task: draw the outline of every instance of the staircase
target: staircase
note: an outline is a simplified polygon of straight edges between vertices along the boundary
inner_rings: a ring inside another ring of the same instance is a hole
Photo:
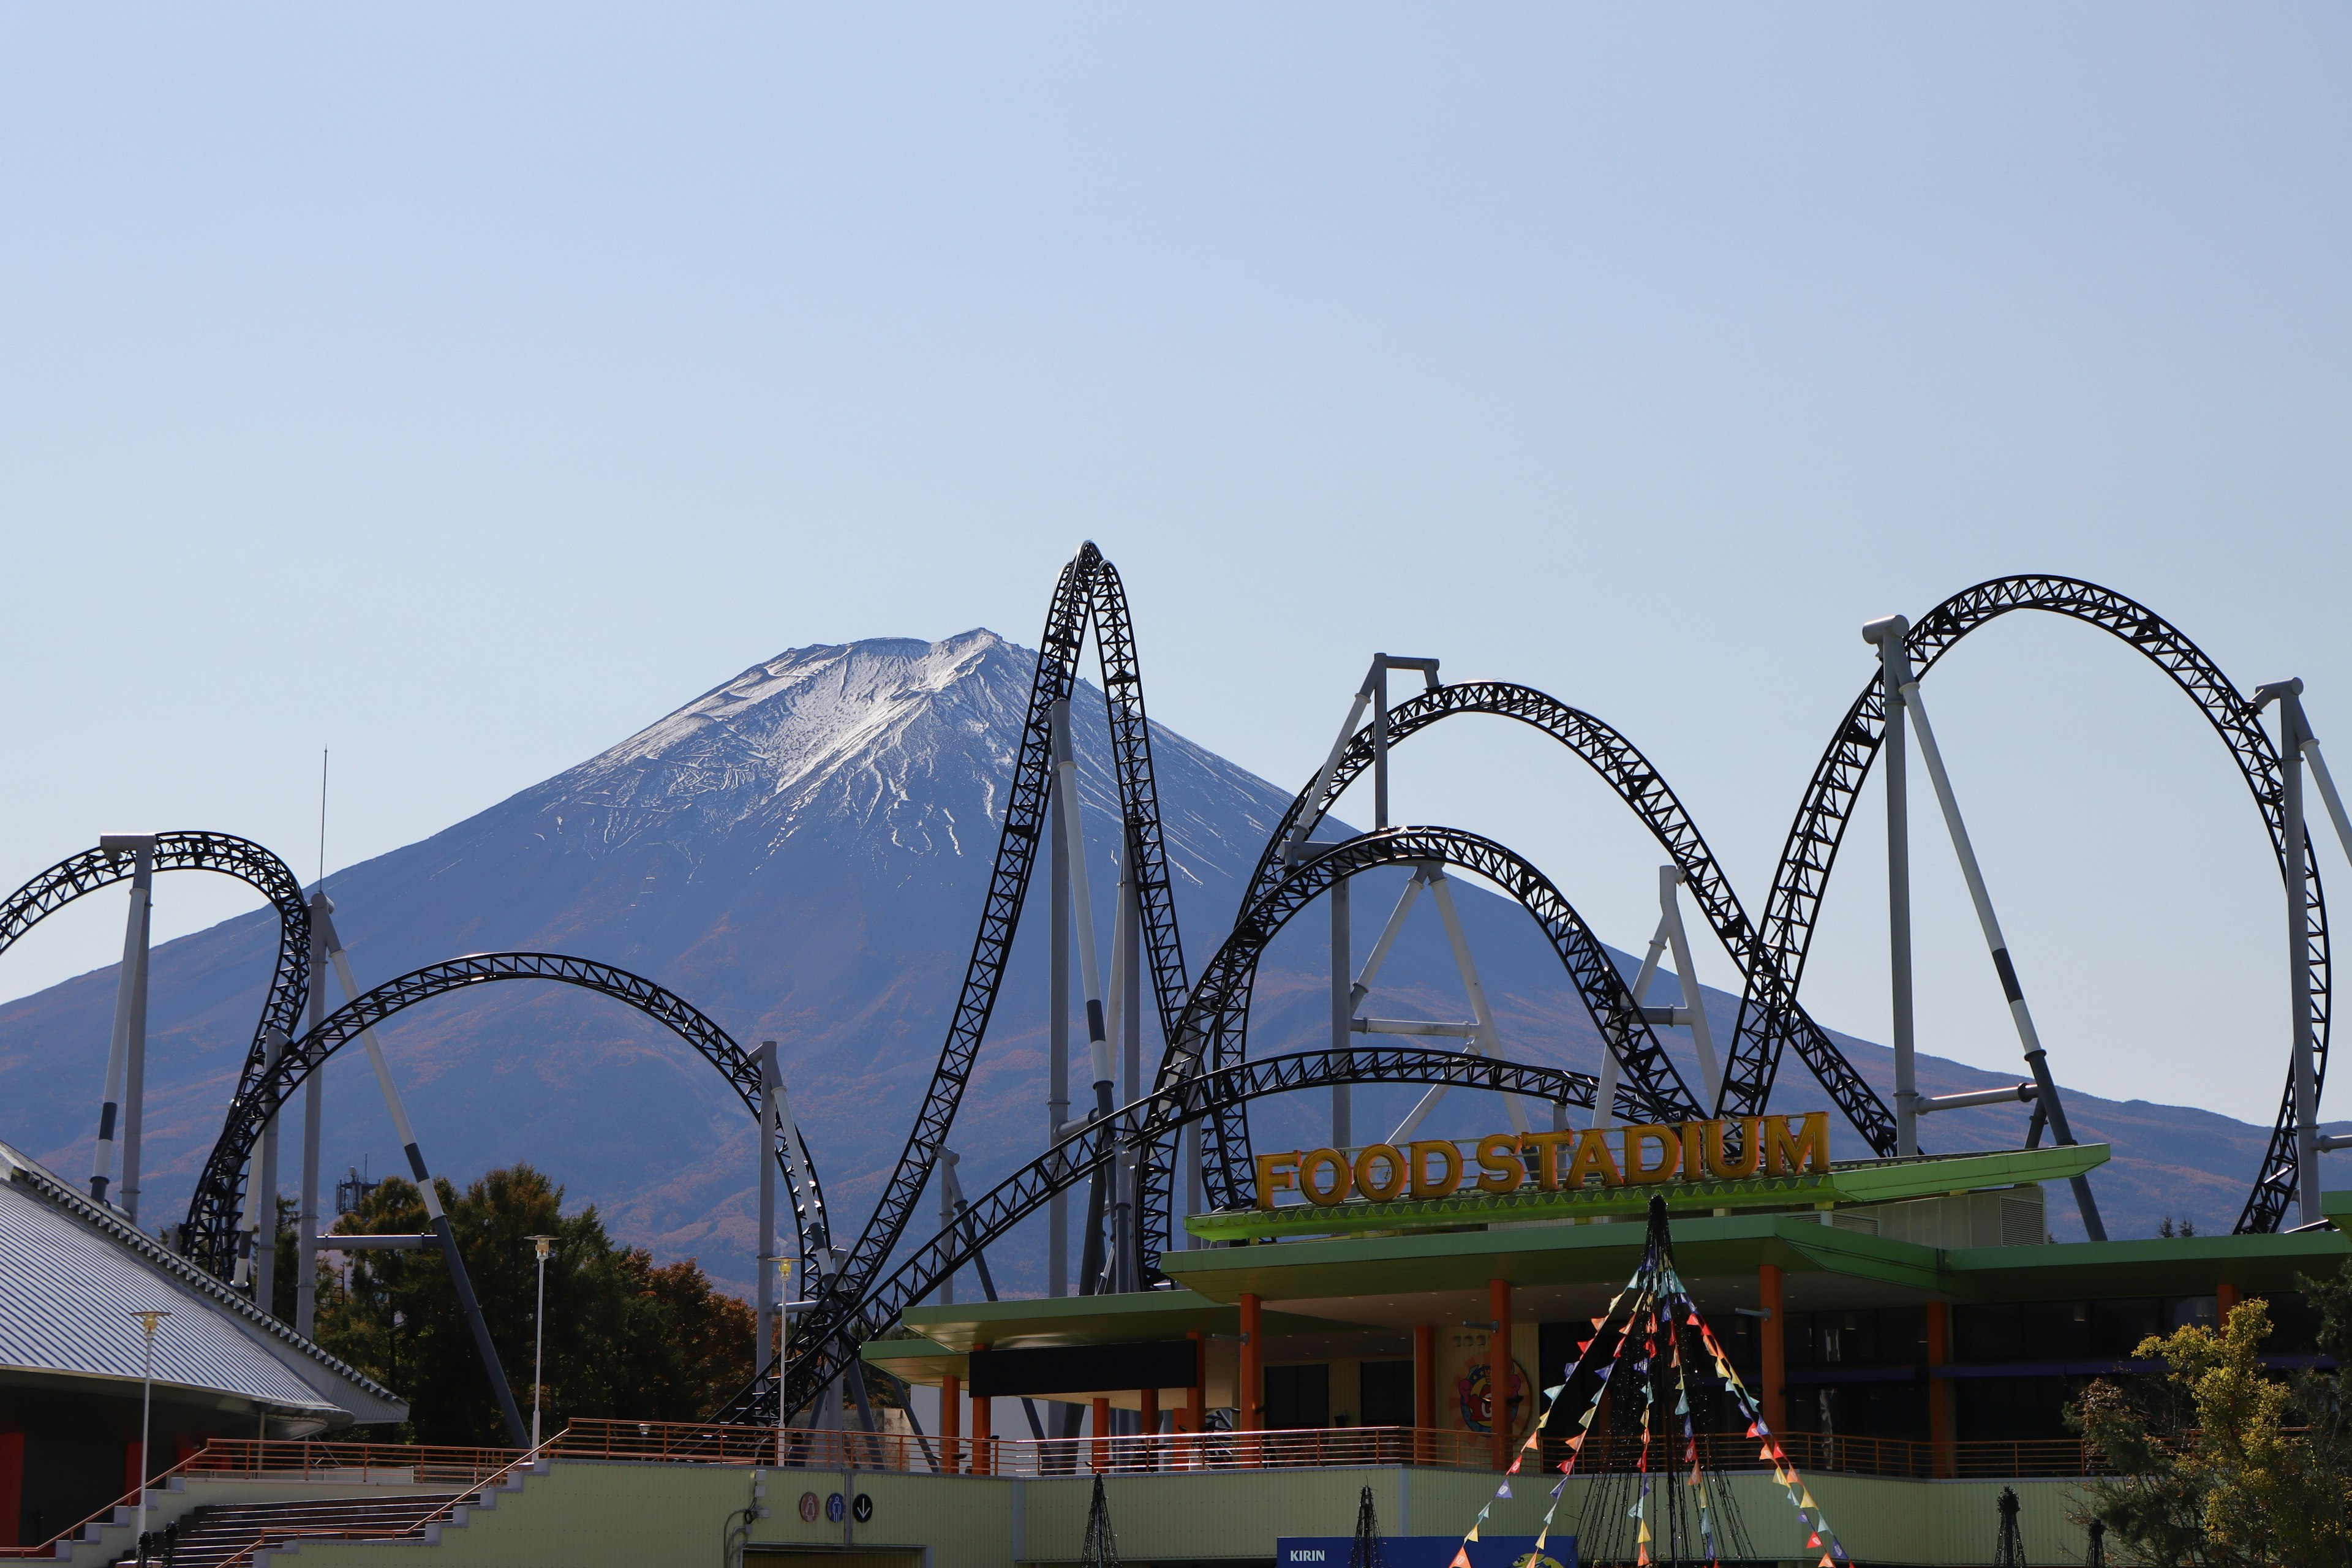
[[[366,1499],[320,1500],[198,1507],[181,1520],[169,1561],[172,1568],[257,1568],[266,1553],[310,1537],[364,1536],[369,1538],[423,1540],[428,1521],[461,1522],[463,1512],[453,1513],[453,1505],[480,1506],[480,1492],[460,1492]],[[136,1551],[114,1560],[119,1564],[136,1563]],[[163,1559],[150,1555],[150,1565],[160,1565]]]

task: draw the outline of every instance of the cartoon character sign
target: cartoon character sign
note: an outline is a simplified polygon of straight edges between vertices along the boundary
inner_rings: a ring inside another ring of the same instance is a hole
[[[1491,1351],[1469,1363],[1456,1381],[1459,1418],[1467,1431],[1487,1434],[1495,1429],[1495,1394],[1491,1368],[1496,1358]],[[1530,1384],[1525,1371],[1515,1359],[1505,1358],[1509,1381],[1505,1393],[1505,1429],[1514,1436],[1526,1431],[1532,1415],[1532,1403],[1528,1396]]]

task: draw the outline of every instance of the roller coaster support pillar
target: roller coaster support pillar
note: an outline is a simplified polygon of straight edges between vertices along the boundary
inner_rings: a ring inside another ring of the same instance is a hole
[[[1686,879],[1680,867],[1665,866],[1660,868],[1659,888],[1663,931],[1666,934],[1676,966],[1684,1004],[1668,1021],[1691,1027],[1709,1110],[1719,1106],[1722,1083],[1721,1071],[1683,921],[1680,917],[1677,889]]]
[[[274,1315],[274,1278],[278,1216],[278,1116],[274,1111],[264,1124],[253,1161],[249,1184],[247,1222],[251,1248],[253,1300],[262,1310]],[[265,1074],[282,1059],[291,1042],[273,1028],[265,1055]]]
[[[1906,617],[1897,615],[1866,623],[1861,635],[1880,650],[1886,717],[1880,758],[1885,786],[1890,976],[1898,1157],[1917,1154],[1916,1050],[1908,846],[1905,688],[1915,684],[1906,637],[1910,627]]]
[[[1916,724],[1922,759],[1927,770],[2037,1089],[2037,1114],[2045,1114],[2055,1141],[2062,1145],[2074,1144],[2057,1089],[2020,984],[1950,784],[1916,678],[1900,687],[1900,700]],[[2087,1178],[2078,1174],[2070,1180],[2089,1240],[2107,1239]]]
[[[1331,929],[1331,1011],[1332,1049],[1344,1053],[1349,1048],[1354,1004],[1352,989],[1352,944],[1350,926],[1349,879],[1342,878],[1334,883],[1329,892]],[[1341,1082],[1331,1089],[1331,1145],[1344,1150],[1353,1146],[1351,1086]]]
[[[2307,746],[2315,745],[2299,700],[2304,683],[2297,679],[2259,687],[2252,699],[2257,710],[2274,700],[2279,703],[2284,826],[2286,853],[2284,878],[2287,898],[2287,949],[2293,1035],[2292,1092],[2296,1131],[2296,1186],[2300,1220],[2305,1226],[2322,1222],[2318,1163],[2317,1085],[2314,1064],[2313,983],[2308,931],[2308,841],[2304,811],[2304,763]]]
[[[1049,777],[1050,818],[1051,950],[1049,995],[1048,1127],[1045,1146],[1049,1149],[1061,1139],[1068,1119],[1070,935],[1068,850],[1065,837],[1064,805],[1057,774]],[[1048,1205],[1048,1295],[1056,1298],[1068,1295],[1068,1222],[1066,1195],[1057,1191]]]
[[[319,1226],[319,1173],[323,1111],[323,1064],[312,1069],[306,1080],[300,1194],[298,1207],[296,1261],[296,1332],[311,1337],[315,1325],[316,1268]],[[315,1029],[326,1016],[326,968],[323,929],[326,898],[322,889],[315,891],[310,901],[311,919],[307,971],[305,1032]]]
[[[1134,846],[1132,837],[1123,832],[1119,885],[1119,943],[1123,980],[1119,987],[1124,1091],[1119,1103],[1132,1103],[1145,1094],[1142,1063],[1142,1000],[1146,982],[1139,891],[1134,874]],[[1119,1164],[1119,1194],[1125,1236],[1119,1253],[1123,1291],[1141,1289],[1141,1252],[1139,1228],[1139,1160],[1132,1150],[1122,1155]]]
[[[1424,674],[1427,689],[1433,689],[1439,685],[1439,660],[1433,658],[1410,658],[1381,653],[1376,653],[1366,684],[1374,710],[1373,734],[1375,800],[1375,828],[1390,826],[1390,798],[1388,761],[1389,741],[1389,710],[1386,679],[1389,669],[1416,669]]]
[[[1643,1005],[1673,933],[1671,928],[1678,912],[1665,902],[1670,896],[1665,884],[1677,868],[1670,864],[1660,868],[1662,889],[1662,916],[1629,991],[1637,1007]],[[1604,1045],[1602,1066],[1591,1110],[1591,1128],[1604,1129],[1614,1124],[1614,1108],[1620,1064],[1614,1053]]]
[[[775,1040],[762,1040],[759,1048],[761,1099],[758,1138],[755,1142],[759,1185],[758,1254],[755,1264],[758,1285],[756,1295],[754,1373],[768,1366],[774,1340],[777,1277],[775,1181],[777,1169],[774,1151],[778,1088],[782,1080]]]
[[[1108,1153],[1116,1074],[1107,1027],[1105,996],[1091,906],[1083,825],[1066,700],[1055,702],[1052,712],[1056,785],[1063,805],[1064,838],[1068,849],[1072,913],[1075,925],[1090,1053],[1096,1116],[1105,1123],[1098,1135]],[[1108,1215],[1113,1162],[1107,1158],[1097,1164],[1089,1190],[1087,1226],[1082,1250],[1080,1290],[1087,1295],[1097,1292],[1105,1263],[1103,1228]]]
[[[437,1239],[455,1290],[509,1432],[511,1447],[527,1447],[528,1431],[492,1341],[455,1236],[399,1094],[373,1029],[365,1029],[360,1036],[416,1184],[433,1232]],[[312,907],[329,960],[348,1001],[361,995],[331,918],[331,902],[321,898]]]
[[[132,855],[133,871],[90,1188],[92,1197],[103,1204],[113,1175],[113,1155],[119,1121],[123,1144],[121,1209],[135,1221],[140,1172],[140,1131],[142,1110],[145,1020],[151,936],[154,835],[147,834],[102,835],[100,847],[112,856]]]

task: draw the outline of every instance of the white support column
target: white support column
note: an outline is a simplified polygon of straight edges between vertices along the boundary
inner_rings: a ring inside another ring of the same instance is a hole
[[[274,1111],[264,1125],[253,1161],[249,1192],[248,1225],[252,1233],[254,1301],[263,1311],[274,1314],[274,1278],[276,1246],[279,1118]],[[289,1043],[282,1034],[273,1030],[265,1051],[264,1071],[267,1075],[281,1061]]]
[[[1052,712],[1056,776],[1063,802],[1065,836],[1070,865],[1072,917],[1076,931],[1093,1080],[1094,1115],[1107,1119],[1112,1111],[1116,1068],[1108,1034],[1104,991],[1091,905],[1081,805],[1069,722],[1068,702],[1065,700],[1055,704]],[[1111,1173],[1099,1169],[1090,1184],[1087,1232],[1082,1241],[1081,1294],[1094,1294],[1098,1288],[1104,1259],[1104,1227],[1112,1215]]]
[[[2318,1090],[2314,1061],[2315,1044],[2312,1010],[2313,979],[2308,931],[2308,839],[2304,805],[2304,763],[2311,735],[2299,701],[2304,684],[2299,679],[2263,685],[2253,695],[2257,710],[2274,699],[2280,705],[2280,754],[2283,780],[2283,825],[2287,856],[2284,871],[2287,909],[2287,948],[2292,1028],[2291,1093],[2294,1114],[2298,1212],[2301,1224],[2313,1225],[2323,1221],[2319,1179]]]
[[[954,1172],[960,1157],[951,1150],[942,1146],[936,1158],[938,1186],[940,1228],[943,1234],[956,1228],[959,1217],[958,1201],[959,1186]],[[955,1304],[955,1270],[950,1270],[941,1278],[938,1293],[938,1304],[948,1307]]]
[[[320,1215],[319,1198],[324,1064],[310,1072],[305,1083],[305,1109],[300,1190],[298,1210],[296,1330],[310,1338],[315,1327],[316,1267]],[[305,1033],[316,1030],[326,1016],[325,934],[323,921],[328,908],[322,888],[310,900],[310,926],[307,971]]]
[[[755,1148],[758,1165],[758,1247],[756,1264],[754,1373],[766,1370],[772,1354],[776,1312],[776,1145],[777,1093],[781,1079],[776,1041],[762,1040],[759,1047],[761,1097]]]
[[[1917,1154],[1916,1124],[1917,1104],[1908,844],[1905,688],[1915,684],[1906,643],[1908,619],[1899,615],[1868,622],[1862,630],[1863,638],[1880,648],[1886,721],[1881,752],[1886,800],[1890,981],[1898,1156],[1907,1158]]]
[[[1046,1149],[1059,1142],[1069,1118],[1069,864],[1062,787],[1057,772],[1049,778],[1051,928],[1049,994]],[[1058,1191],[1048,1201],[1048,1295],[1058,1298],[1069,1295],[1067,1194]]]
[[[1499,1058],[1503,1053],[1503,1044],[1452,895],[1450,880],[1441,873],[1432,879],[1432,889],[1479,1032],[1470,1047],[1478,1054]],[[1504,1095],[1504,1102],[1514,1131],[1523,1136],[1531,1130],[1518,1097]]]
[[[94,1148],[90,1194],[97,1202],[108,1202],[130,1054],[131,1028],[142,985],[151,896],[153,834],[123,834],[101,836],[100,848],[113,858],[133,856],[133,869],[96,1143]]]
[[[1602,1058],[1590,1124],[1592,1129],[1605,1129],[1615,1124],[1614,1102],[1621,1068],[1617,1054],[1604,1044]],[[1629,990],[1635,1008],[1642,1009],[1670,940],[1669,921],[1663,916]]]
[[[2039,1089],[2038,1109],[2046,1112],[2053,1136],[2060,1144],[2074,1143],[2056,1087],[2007,948],[1915,678],[1900,688],[1900,697],[1916,728],[1921,756],[1928,773],[2022,1047]],[[2087,1179],[2078,1174],[2070,1181],[2089,1239],[2102,1241],[2107,1238]]]
[[[1328,895],[1330,902],[1331,1047],[1342,1062],[1349,1062],[1354,1002],[1351,980],[1352,956],[1349,879],[1343,877],[1335,880]],[[1330,1106],[1331,1146],[1343,1151],[1352,1146],[1352,1085],[1342,1082],[1332,1085]]]
[[[142,1182],[144,1079],[151,960],[153,856],[152,836],[139,854],[131,897],[137,936],[130,1013],[126,1033],[121,1205],[128,1217],[137,1222]]]
[[[1660,891],[1662,927],[1667,937],[1675,964],[1684,1005],[1676,1010],[1675,1022],[1691,1028],[1709,1110],[1717,1109],[1721,1092],[1721,1073],[1679,906],[1677,890],[1685,879],[1678,867],[1661,867]]]

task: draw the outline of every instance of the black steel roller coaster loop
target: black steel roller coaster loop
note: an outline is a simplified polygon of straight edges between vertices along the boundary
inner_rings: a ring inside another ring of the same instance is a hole
[[[1248,1014],[1256,970],[1266,945],[1292,917],[1340,879],[1385,866],[1444,863],[1477,875],[1519,903],[1537,922],[1567,970],[1606,1047],[1625,1066],[1616,1109],[1630,1119],[1673,1122],[1705,1115],[1648,1025],[1614,963],[1577,911],[1543,874],[1507,847],[1478,835],[1447,827],[1405,826],[1380,830],[1326,847],[1247,904],[1219,952],[1203,970],[1160,1065],[1154,1092],[1174,1097],[1189,1079],[1228,1070],[1245,1056]],[[1213,1206],[1225,1209],[1250,1202],[1254,1182],[1246,1121],[1236,1100],[1207,1123],[1203,1171],[1205,1195]],[[1155,1144],[1140,1164],[1146,1278],[1158,1278],[1158,1243],[1167,1233],[1172,1205],[1172,1145]]]
[[[289,1037],[297,1027],[307,1000],[310,914],[298,880],[279,858],[261,845],[226,834],[182,830],[156,835],[152,854],[153,870],[192,869],[216,872],[247,883],[267,899],[279,918],[279,948],[271,981],[240,1078],[238,1093],[247,1092],[262,1073],[273,1038]],[[0,952],[4,952],[43,919],[89,892],[132,877],[135,863],[131,855],[96,847],[63,860],[27,881],[0,905]]]
[[[1054,1196],[1090,1179],[1097,1165],[1120,1152],[1169,1143],[1184,1124],[1220,1115],[1257,1098],[1348,1083],[1442,1084],[1590,1107],[1598,1088],[1591,1075],[1430,1047],[1372,1046],[1344,1052],[1317,1051],[1266,1058],[1184,1078],[1115,1112],[1111,1140],[1099,1139],[1097,1127],[1074,1131],[971,1204],[963,1221],[939,1233],[856,1297],[842,1291],[819,1301],[794,1336],[799,1347],[784,1363],[781,1389],[772,1368],[754,1379],[711,1418],[715,1424],[772,1426],[810,1406],[858,1352],[857,1346],[894,1324],[907,1308],[923,1300],[947,1273],[962,1266]]]
[[[1745,981],[1758,963],[1777,961],[1765,948],[1694,822],[1658,770],[1628,738],[1604,721],[1533,689],[1505,682],[1467,682],[1430,689],[1388,712],[1390,746],[1444,719],[1465,713],[1510,718],[1552,737],[1586,763],[1645,825],[1679,869],[1702,912]],[[1896,1152],[1895,1120],[1885,1101],[1790,994],[1789,1001],[1790,1037],[1802,1058],[1874,1152],[1891,1158]],[[1349,739],[1319,798],[1309,800],[1313,784],[1295,798],[1252,874],[1249,899],[1260,897],[1283,875],[1282,849],[1302,821],[1310,835],[1355,779],[1375,762],[1374,727],[1369,723]]]
[[[236,1257],[247,1160],[262,1129],[308,1078],[340,1049],[410,1006],[445,994],[479,984],[518,980],[550,980],[614,997],[665,1026],[717,1068],[758,1120],[762,1091],[759,1060],[691,1004],[655,982],[610,965],[557,953],[504,952],[473,955],[428,965],[378,985],[346,1004],[291,1044],[273,1068],[235,1099],[192,1197],[185,1231],[190,1256],[224,1277]],[[824,1204],[814,1161],[803,1135],[796,1150],[809,1178],[804,1190],[781,1148],[773,1152],[785,1180],[803,1258],[826,1246]]]
[[[954,1120],[996,1000],[1041,840],[1046,830],[1053,752],[1052,710],[1073,694],[1087,626],[1095,626],[1126,834],[1156,1007],[1170,1038],[1185,1003],[1187,983],[1153,779],[1140,675],[1123,586],[1114,565],[1088,541],[1060,574],[1047,617],[987,896],[959,1000],[926,1098],[874,1213],[830,1286],[855,1298],[882,1269],[911,1217]]]
[[[1768,961],[1752,965],[1726,1069],[1722,1110],[1728,1116],[1759,1113],[1770,1094],[1781,1047],[1801,1030],[1794,1003],[1820,905],[1853,805],[1883,742],[1886,713],[1882,678],[1874,672],[1846,714],[1817,766],[1787,840],[1758,940]],[[2030,575],[1989,580],[1949,598],[1911,628],[1906,641],[1915,669],[1923,672],[1969,632],[2014,610],[2035,610],[2069,616],[2113,635],[2158,666],[2199,706],[2235,758],[2263,819],[2284,877],[2287,847],[2283,780],[2276,751],[2246,698],[2192,641],[2145,606],[2099,585],[2063,576]],[[2235,1227],[2240,1232],[2276,1230],[2294,1191],[2297,1160],[2292,1064],[2287,1087],[2262,1169]],[[2306,853],[2307,941],[2313,965],[2314,1074],[2324,1082],[2329,1009],[2327,932],[2316,858]]]

